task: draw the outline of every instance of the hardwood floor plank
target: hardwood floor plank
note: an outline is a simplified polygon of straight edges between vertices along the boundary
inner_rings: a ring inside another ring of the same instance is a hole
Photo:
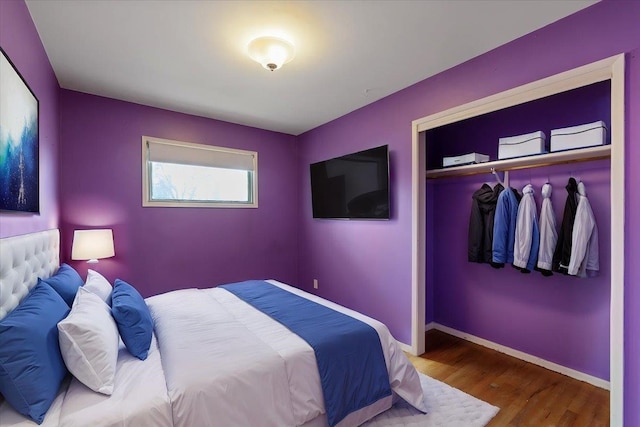
[[[609,392],[591,385],[481,346],[466,341],[435,330],[426,332],[426,353],[418,357],[408,356],[417,370],[500,408],[500,411],[487,427],[601,427],[609,426]]]
[[[576,426],[577,414],[569,410],[566,410],[563,415],[559,421],[557,425],[559,427],[572,427]]]

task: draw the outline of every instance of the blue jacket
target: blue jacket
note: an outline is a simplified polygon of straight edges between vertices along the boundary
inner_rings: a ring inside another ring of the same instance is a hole
[[[513,263],[514,259],[514,248],[516,224],[519,200],[519,195],[516,190],[510,188],[501,192],[498,198],[494,219],[493,239],[492,248],[492,266],[499,268],[504,267],[504,263]]]

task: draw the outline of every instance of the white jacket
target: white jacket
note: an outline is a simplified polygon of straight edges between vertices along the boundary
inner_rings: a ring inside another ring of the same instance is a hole
[[[588,272],[590,276],[595,276],[599,270],[598,230],[590,203],[586,195],[586,188],[581,181],[578,185],[578,202],[572,236],[572,244],[570,261],[568,269],[568,274],[582,277],[586,277]]]
[[[531,184],[527,184],[523,189],[523,195],[518,208],[515,236],[514,249],[514,260],[513,265],[522,269],[526,272],[533,270],[536,264],[539,248],[539,234],[536,203],[534,197],[534,190]]]
[[[552,188],[551,184],[547,183],[542,187],[542,194],[543,198],[539,222],[540,228],[540,242],[537,265],[538,269],[551,271],[553,257],[557,242],[558,236],[556,225],[556,218],[550,197],[552,192]]]

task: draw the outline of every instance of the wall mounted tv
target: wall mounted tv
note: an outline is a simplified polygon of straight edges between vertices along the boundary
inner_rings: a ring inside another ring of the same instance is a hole
[[[389,166],[388,145],[374,148],[316,163],[310,164],[313,217],[329,219],[363,219],[386,220],[390,219],[389,198]]]

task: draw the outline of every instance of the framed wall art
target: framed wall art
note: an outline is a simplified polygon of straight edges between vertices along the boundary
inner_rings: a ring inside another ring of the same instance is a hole
[[[39,213],[39,102],[35,95],[3,49],[0,47],[0,210]]]

